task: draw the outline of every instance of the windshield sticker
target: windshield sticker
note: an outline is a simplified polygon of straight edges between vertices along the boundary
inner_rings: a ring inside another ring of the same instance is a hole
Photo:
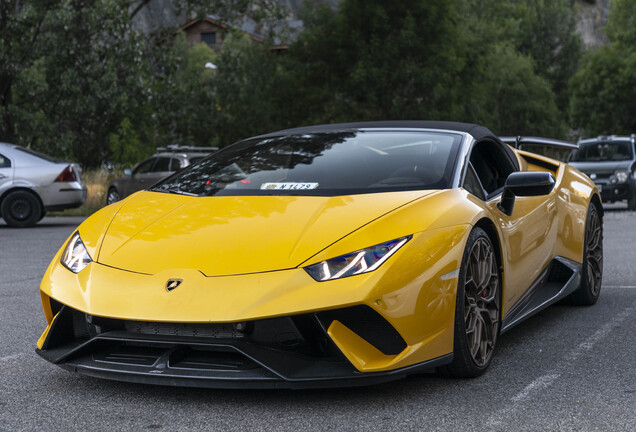
[[[293,182],[271,182],[269,183],[262,183],[260,190],[307,190],[316,189],[320,184],[316,182],[307,183]]]

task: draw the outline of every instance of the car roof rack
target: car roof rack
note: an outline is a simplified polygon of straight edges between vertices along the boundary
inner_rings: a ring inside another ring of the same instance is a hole
[[[599,141],[610,141],[617,140],[619,141],[630,140],[633,144],[636,140],[636,134],[624,135],[617,135],[613,134],[611,135],[600,135],[596,137],[584,138],[579,138],[578,143],[585,143]]]
[[[157,147],[156,152],[184,153],[187,152],[210,152],[217,151],[219,147],[203,147],[185,146],[181,146],[177,144],[173,144],[163,147]]]

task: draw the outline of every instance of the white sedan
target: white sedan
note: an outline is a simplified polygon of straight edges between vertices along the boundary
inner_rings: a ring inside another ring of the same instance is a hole
[[[43,218],[47,211],[57,211],[81,206],[86,200],[87,189],[81,182],[79,165],[61,161],[40,153],[14,144],[0,143],[0,215],[10,227],[26,227],[34,225]]]

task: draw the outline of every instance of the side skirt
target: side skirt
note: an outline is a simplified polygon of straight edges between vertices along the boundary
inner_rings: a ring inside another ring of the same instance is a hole
[[[566,297],[573,292],[580,286],[581,278],[582,265],[568,259],[561,257],[555,257],[550,263],[546,269],[528,289],[521,299],[515,304],[503,318],[501,333],[505,332],[526,319],[562,299]]]

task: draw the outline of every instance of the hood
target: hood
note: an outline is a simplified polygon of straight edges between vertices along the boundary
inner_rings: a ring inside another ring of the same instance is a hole
[[[307,196],[261,196],[193,197],[155,192],[140,192],[130,197],[113,218],[104,237],[97,261],[108,266],[146,274],[153,274],[166,269],[197,269],[207,276],[217,276],[263,272],[296,267],[317,253],[358,228],[411,201],[430,194],[435,191],[403,191],[398,192],[329,197]]]
[[[598,174],[605,174],[609,175],[614,174],[615,171],[620,170],[630,170],[634,160],[625,160],[623,161],[615,161],[593,162],[570,162],[569,164],[577,169],[582,172],[588,175],[593,173]]]

